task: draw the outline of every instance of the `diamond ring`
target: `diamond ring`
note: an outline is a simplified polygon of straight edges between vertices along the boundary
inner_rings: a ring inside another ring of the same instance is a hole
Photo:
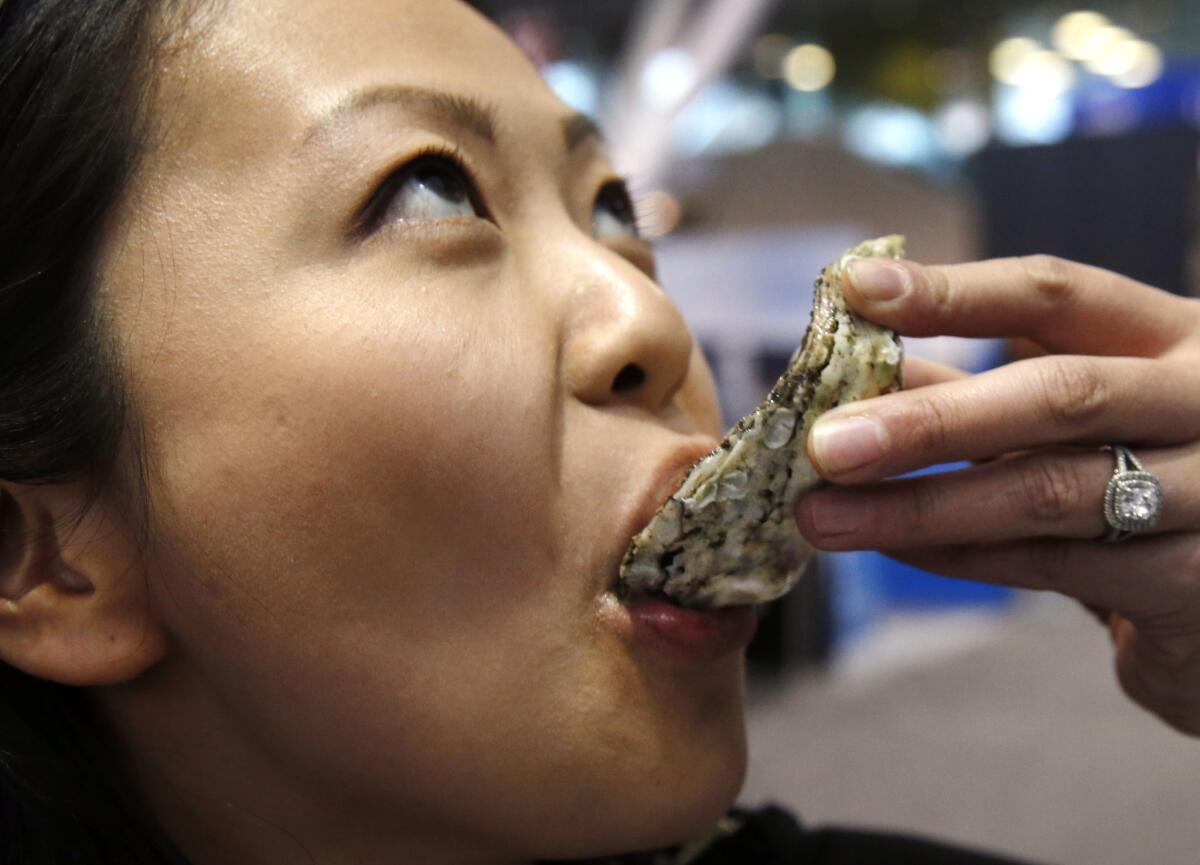
[[[1153,528],[1161,516],[1163,504],[1163,492],[1161,483],[1155,475],[1147,471],[1141,463],[1126,446],[1114,445],[1112,449],[1116,462],[1113,474],[1107,486],[1104,499],[1104,511],[1109,530],[1103,540],[1110,543],[1122,542],[1137,533]]]

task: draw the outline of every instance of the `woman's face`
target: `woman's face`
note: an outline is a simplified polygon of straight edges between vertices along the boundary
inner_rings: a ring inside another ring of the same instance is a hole
[[[740,651],[693,656],[630,637],[626,615],[610,590],[637,511],[668,469],[684,467],[711,447],[720,428],[711,377],[677,310],[655,284],[650,251],[632,230],[616,178],[595,137],[542,84],[536,71],[494,27],[454,0],[231,0],[193,42],[162,60],[154,111],[162,133],[121,211],[103,260],[101,301],[121,342],[137,413],[145,427],[154,523],[143,565],[170,646],[159,664],[101,696],[143,785],[171,828],[195,854],[308,849],[318,862],[428,861],[589,855],[667,843],[702,829],[732,802],[744,774]]]

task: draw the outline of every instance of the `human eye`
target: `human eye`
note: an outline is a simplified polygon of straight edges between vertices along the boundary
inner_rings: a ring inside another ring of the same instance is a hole
[[[620,180],[611,180],[603,185],[597,194],[593,207],[592,222],[593,235],[598,239],[625,237],[639,238],[636,215],[626,184]]]
[[[491,219],[476,185],[458,154],[453,151],[436,148],[422,153],[410,160],[386,178],[372,198],[363,221],[363,231],[368,234],[392,222],[419,222],[450,219],[473,218]]]

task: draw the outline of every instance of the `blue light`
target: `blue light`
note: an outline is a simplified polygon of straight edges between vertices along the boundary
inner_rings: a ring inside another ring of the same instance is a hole
[[[598,108],[598,83],[596,74],[576,61],[564,60],[545,65],[541,70],[543,78],[554,93],[574,110],[590,115],[595,115]]]
[[[704,88],[679,116],[676,121],[673,136],[677,152],[684,156],[710,155],[759,149],[770,142],[778,133],[782,122],[778,106],[765,94],[721,80]]]
[[[1048,92],[1031,88],[1003,86],[998,87],[995,100],[996,130],[999,138],[1007,144],[1017,145],[1053,144],[1070,136],[1074,126],[1073,105],[1070,94]]]
[[[876,104],[864,107],[852,113],[845,124],[844,137],[847,148],[864,158],[890,165],[903,166],[925,166],[936,160],[938,151],[933,125],[929,118],[917,110],[898,105]]]

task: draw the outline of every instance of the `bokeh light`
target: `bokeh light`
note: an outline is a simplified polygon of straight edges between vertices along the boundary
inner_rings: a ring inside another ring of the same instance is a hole
[[[1064,93],[1072,87],[1076,78],[1075,68],[1065,58],[1053,51],[1042,49],[1025,55],[1013,71],[1011,83],[1019,87],[1036,90],[1047,94],[1056,95]]]
[[[955,157],[963,158],[983,148],[989,141],[991,134],[991,122],[987,107],[975,99],[961,98],[950,101],[937,110],[933,118],[936,140],[943,151]]]
[[[1016,74],[1023,61],[1029,56],[1043,49],[1042,45],[1035,40],[1025,37],[1011,37],[1000,42],[993,49],[990,55],[989,67],[993,76],[1000,82],[1008,84],[1016,84]]]
[[[647,63],[643,71],[641,82],[642,90],[647,102],[658,107],[668,107],[680,101],[695,84],[697,72],[694,60],[686,50],[676,47],[671,47],[662,50]]]
[[[996,131],[999,138],[1007,144],[1016,145],[1051,144],[1062,140],[1070,134],[1073,122],[1070,99],[1064,95],[1056,95],[1029,88],[1015,88],[1007,88],[998,95],[996,106]]]
[[[1111,76],[1114,83],[1123,88],[1134,89],[1148,86],[1158,80],[1162,75],[1164,64],[1162,53],[1155,45],[1145,41],[1136,40],[1131,42],[1123,43],[1124,55],[1123,69]]]
[[[1111,46],[1101,55],[1096,58],[1090,67],[1095,71],[1110,76],[1119,76],[1127,73],[1137,66],[1143,57],[1147,48],[1152,48],[1149,44],[1136,39],[1126,39]]]
[[[910,107],[888,103],[864,105],[848,114],[843,130],[844,142],[851,151],[870,160],[896,166],[911,166],[929,163],[936,157],[938,146],[932,121],[923,113]]]
[[[1087,42],[1087,54],[1083,61],[1089,70],[1104,75],[1114,74],[1113,67],[1121,62],[1119,58],[1121,43],[1137,39],[1130,30],[1119,26],[1109,25],[1096,31]]]
[[[821,45],[813,43],[806,43],[793,47],[785,57],[783,64],[784,78],[791,87],[802,92],[814,92],[824,89],[832,82],[836,74],[836,66],[834,58],[830,51]]]
[[[1055,47],[1065,56],[1071,59],[1080,61],[1089,59],[1098,46],[1095,41],[1097,34],[1106,27],[1110,26],[1109,20],[1100,13],[1085,10],[1069,13],[1060,18],[1054,28],[1053,39]]]

